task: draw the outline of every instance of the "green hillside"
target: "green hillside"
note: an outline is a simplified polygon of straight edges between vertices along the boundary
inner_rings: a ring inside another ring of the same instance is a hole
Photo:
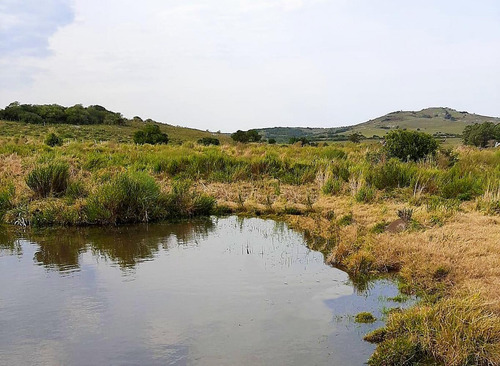
[[[332,128],[318,128],[286,127],[264,128],[257,131],[266,138],[273,138],[280,142],[286,142],[292,137],[305,137],[311,140],[318,141],[341,141],[346,139],[348,135],[355,133],[360,133],[368,138],[378,137],[382,137],[391,130],[400,129],[417,130],[431,134],[437,137],[446,138],[455,138],[460,137],[465,127],[470,124],[487,122],[490,121],[496,123],[500,123],[500,118],[484,116],[465,112],[460,112],[450,108],[429,108],[419,111],[401,111],[393,112],[366,122],[351,126]]]
[[[48,133],[53,132],[65,139],[126,142],[132,142],[132,138],[135,131],[139,130],[145,123],[131,120],[122,125],[82,125],[60,124],[53,124],[39,125],[21,122],[17,122],[0,120],[0,136],[20,138],[25,137],[45,137]],[[228,142],[230,139],[228,135],[203,131],[195,129],[174,126],[166,124],[157,123],[160,127],[161,131],[165,133],[169,136],[170,143],[177,144],[188,141],[196,141],[201,138],[206,137],[213,137],[217,138],[222,142]]]

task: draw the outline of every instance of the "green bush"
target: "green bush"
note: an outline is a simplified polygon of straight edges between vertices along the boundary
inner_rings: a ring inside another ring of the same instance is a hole
[[[389,156],[397,158],[404,161],[417,161],[435,153],[438,147],[438,142],[430,135],[422,132],[399,130],[391,131],[385,136],[385,141],[386,143],[385,148]]]
[[[89,223],[115,224],[137,222],[147,222],[156,220],[161,217],[159,210],[160,189],[153,178],[145,173],[123,173],[113,178],[107,183],[101,186],[94,195],[92,195],[87,204],[86,210]]]
[[[31,190],[39,197],[47,197],[51,195],[58,196],[64,193],[67,189],[69,178],[69,168],[67,164],[63,163],[50,163],[50,164],[33,169],[28,175],[26,179],[26,183]]]
[[[150,124],[143,127],[143,129],[135,132],[133,139],[135,144],[167,144],[169,140],[167,134],[161,132],[160,127],[154,124]]]
[[[218,146],[219,144],[220,146],[220,142],[217,138],[207,137],[203,137],[197,141],[197,143],[205,146],[214,145]]]
[[[63,142],[61,138],[59,137],[54,133],[50,133],[46,138],[45,140],[45,144],[51,147],[60,146],[61,146]]]

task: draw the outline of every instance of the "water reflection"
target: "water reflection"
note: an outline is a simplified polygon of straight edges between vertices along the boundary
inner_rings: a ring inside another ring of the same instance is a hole
[[[378,313],[388,302],[380,299],[396,295],[398,290],[390,283],[378,283],[360,297],[349,281],[346,273],[326,265],[322,254],[305,246],[304,236],[288,228],[285,224],[267,220],[231,217],[179,223],[100,228],[51,229],[21,232],[8,228],[0,233],[0,364],[22,364],[121,365],[125,364],[170,365],[362,365],[373,350],[373,346],[362,341],[362,336],[375,325],[354,325],[349,319],[359,310]]]
[[[168,249],[169,242],[175,245],[186,245],[199,239],[206,238],[215,227],[214,219],[204,219],[178,224],[135,225],[118,227],[64,228],[54,228],[33,230],[26,233],[25,238],[38,246],[33,260],[49,269],[64,271],[79,270],[81,254],[89,250],[95,255],[118,264],[122,269],[132,269],[137,263],[153,259],[158,252],[160,248]]]

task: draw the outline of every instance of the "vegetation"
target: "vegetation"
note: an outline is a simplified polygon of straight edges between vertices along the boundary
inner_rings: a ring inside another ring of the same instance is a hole
[[[99,105],[84,107],[80,104],[67,108],[56,104],[48,105],[41,105],[21,104],[17,102],[13,102],[4,109],[0,111],[0,119],[11,121],[18,121],[33,124],[62,124],[85,125],[95,125],[99,124],[118,125],[124,124],[125,120],[120,113],[112,112]]]
[[[412,134],[413,142],[425,142],[402,156],[395,156],[383,144],[346,142],[328,146],[290,146],[275,144],[227,144],[229,138],[219,134],[221,145],[195,143],[205,137],[213,137],[210,133],[192,132],[182,145],[180,139],[174,144],[132,144],[132,134],[146,125],[138,119],[125,125],[89,126],[52,125],[48,127],[26,123],[1,122],[0,153],[0,219],[6,224],[39,226],[58,225],[116,225],[134,222],[145,222],[230,212],[277,216],[316,240],[310,246],[326,254],[329,262],[346,270],[354,280],[379,273],[397,272],[401,281],[401,291],[406,294],[418,294],[422,300],[409,310],[394,311],[388,314],[386,327],[368,338],[378,343],[376,352],[370,361],[372,365],[391,365],[432,362],[449,365],[496,364],[500,362],[499,302],[500,292],[499,248],[500,235],[500,150],[464,146],[450,150],[436,147],[428,135]],[[54,148],[45,145],[45,136],[52,132],[66,142]],[[400,221],[404,223],[402,231],[390,231],[391,224]],[[109,137],[109,141],[99,141],[95,131]],[[402,129],[393,135],[408,136]],[[165,133],[168,126],[159,126],[160,133]],[[113,136],[129,136],[121,142]]]
[[[371,313],[367,312],[360,312],[362,313],[358,313],[355,317],[355,322],[360,323],[372,323],[376,321],[376,319]]]
[[[63,142],[62,139],[55,134],[54,133],[50,133],[46,138],[45,140],[45,144],[51,147],[60,146],[61,146]]]
[[[391,131],[385,136],[386,146],[385,146],[389,156],[395,157],[405,161],[417,161],[435,153],[438,147],[438,143],[431,135],[420,132],[412,131],[396,130],[398,131]]]
[[[491,140],[500,141],[500,123],[496,124],[489,122],[484,122],[486,123],[470,125],[466,126],[463,132],[463,140],[464,144],[469,145],[486,148]]]
[[[167,134],[162,133],[158,125],[150,124],[145,126],[134,134],[134,142],[137,144],[167,144],[169,140]]]
[[[206,146],[213,145],[217,146],[221,144],[220,143],[219,139],[210,137],[203,137],[197,141],[199,145],[200,144]]]
[[[27,186],[33,191],[36,196],[43,198],[47,197],[51,195],[57,196],[65,193],[69,180],[69,176],[68,165],[61,163],[51,163],[49,164],[40,166],[32,170],[27,176],[26,181]]]
[[[240,142],[244,143],[251,142],[258,142],[260,141],[262,137],[257,131],[258,130],[253,130],[245,131],[247,132],[240,130],[237,131],[231,135],[231,138],[236,142]]]

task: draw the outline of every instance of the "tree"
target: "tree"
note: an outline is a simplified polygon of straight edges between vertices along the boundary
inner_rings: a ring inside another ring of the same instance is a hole
[[[150,124],[145,126],[144,126],[142,130],[136,131],[133,138],[136,144],[167,144],[169,140],[167,134],[161,132],[159,125]]]
[[[231,134],[231,137],[234,141],[239,142],[245,143],[249,141],[249,140],[248,136],[246,132],[241,130],[237,130],[235,133]]]
[[[354,143],[360,143],[361,141],[364,137],[362,134],[358,133],[354,133],[348,136],[348,140]]]
[[[403,161],[417,161],[435,153],[438,147],[437,141],[430,135],[422,132],[412,131],[396,130],[388,133],[385,138],[385,147],[389,156],[398,158]]]
[[[477,123],[473,125],[466,126],[463,132],[463,140],[464,144],[469,145],[480,147],[487,147],[489,140],[500,140],[500,123],[496,125],[491,122],[486,122],[481,124]]]
[[[276,139],[272,138],[269,138],[268,141],[269,144],[276,144]]]
[[[246,132],[248,139],[249,142],[258,142],[261,140],[262,136],[255,130],[250,130]]]

